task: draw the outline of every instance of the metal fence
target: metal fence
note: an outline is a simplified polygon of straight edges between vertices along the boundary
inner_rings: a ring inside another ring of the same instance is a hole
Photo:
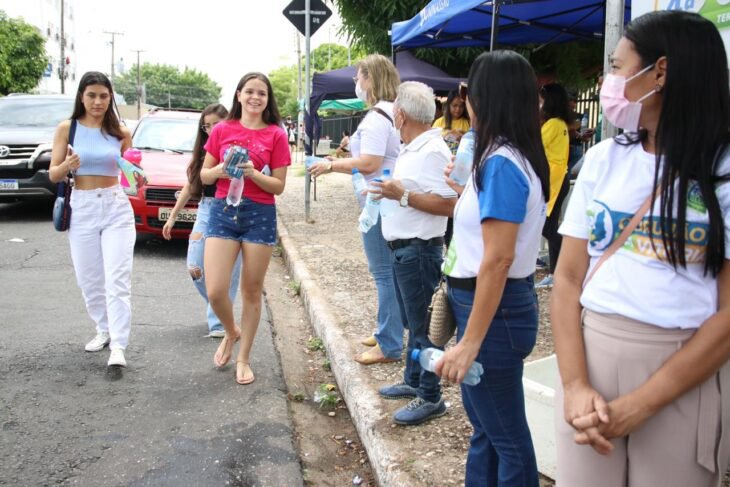
[[[334,148],[338,147],[342,138],[342,131],[347,130],[351,135],[354,133],[366,112],[361,112],[351,116],[339,116],[323,118],[321,119],[322,124],[320,134],[320,141],[328,137],[330,141],[330,148]]]

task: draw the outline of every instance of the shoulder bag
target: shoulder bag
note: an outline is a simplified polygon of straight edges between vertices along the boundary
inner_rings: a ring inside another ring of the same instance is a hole
[[[71,208],[70,201],[73,185],[73,179],[68,175],[58,183],[56,198],[53,209],[53,223],[55,230],[62,232],[69,229],[71,217]],[[72,119],[69,134],[69,144],[73,146],[77,123],[76,119]]]

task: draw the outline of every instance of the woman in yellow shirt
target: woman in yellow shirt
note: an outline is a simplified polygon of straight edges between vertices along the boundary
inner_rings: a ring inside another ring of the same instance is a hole
[[[538,288],[552,286],[552,276],[556,267],[562,241],[562,237],[558,232],[559,221],[563,202],[569,191],[568,162],[569,156],[569,127],[573,121],[573,116],[569,106],[568,95],[563,86],[555,83],[544,85],[540,92],[540,96],[542,125],[541,130],[542,140],[550,171],[550,196],[547,206],[547,218],[541,235],[548,241],[549,253],[549,264],[550,274],[537,284]]]
[[[448,96],[443,116],[435,120],[433,124],[433,128],[442,128],[442,136],[453,153],[455,154],[461,137],[470,129],[470,123],[468,115],[465,108],[465,102],[458,94],[458,90],[453,90]]]

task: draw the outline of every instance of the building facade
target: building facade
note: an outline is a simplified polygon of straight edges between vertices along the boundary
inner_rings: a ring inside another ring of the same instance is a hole
[[[29,24],[33,25],[46,40],[46,52],[49,58],[49,63],[40,82],[36,89],[37,93],[48,94],[62,93],[61,76],[65,74],[64,93],[74,93],[78,84],[78,75],[76,71],[77,61],[75,18],[75,0],[0,0],[0,8],[11,18],[21,18]],[[62,10],[63,12],[63,30],[62,27]]]

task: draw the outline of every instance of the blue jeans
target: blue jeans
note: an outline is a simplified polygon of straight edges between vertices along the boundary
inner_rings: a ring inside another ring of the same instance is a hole
[[[466,466],[466,487],[483,486],[538,487],[538,476],[535,454],[525,412],[524,392],[522,384],[523,360],[528,356],[536,341],[538,322],[538,307],[535,293],[533,276],[520,280],[507,280],[503,296],[476,359],[484,368],[482,379],[476,386],[461,385],[464,406],[474,430],[470,443]],[[474,292],[449,288],[449,299],[457,324],[457,341],[462,339],[474,301]]]
[[[441,398],[440,379],[437,375],[422,368],[419,362],[411,359],[411,353],[414,349],[437,348],[428,339],[428,326],[426,322],[427,309],[430,304],[434,290],[440,279],[440,270],[443,259],[443,245],[434,246],[411,245],[392,250],[393,260],[393,273],[400,314],[404,327],[408,329],[408,341],[404,382],[417,390],[417,395],[428,402],[438,402]]]
[[[210,209],[213,201],[212,197],[205,197],[200,200],[198,208],[196,220],[193,228],[192,233],[198,232],[202,235],[200,239],[194,240],[189,240],[187,258],[187,264],[189,269],[200,269],[201,273],[201,279],[193,279],[194,285],[207,304],[207,319],[209,331],[223,331],[223,326],[213,311],[208,301],[205,279],[203,272],[204,266],[204,256],[205,234],[207,231],[210,213]],[[239,253],[236,263],[233,269],[229,294],[231,300],[234,301],[236,296],[239,284],[241,268],[241,254]]]
[[[381,216],[366,234],[362,234],[364,248],[368,263],[369,270],[375,282],[378,296],[378,310],[377,314],[378,328],[375,337],[384,355],[389,358],[399,359],[402,355],[403,341],[403,324],[400,317],[400,311],[395,296],[391,256],[391,251],[382,235],[381,226]]]

